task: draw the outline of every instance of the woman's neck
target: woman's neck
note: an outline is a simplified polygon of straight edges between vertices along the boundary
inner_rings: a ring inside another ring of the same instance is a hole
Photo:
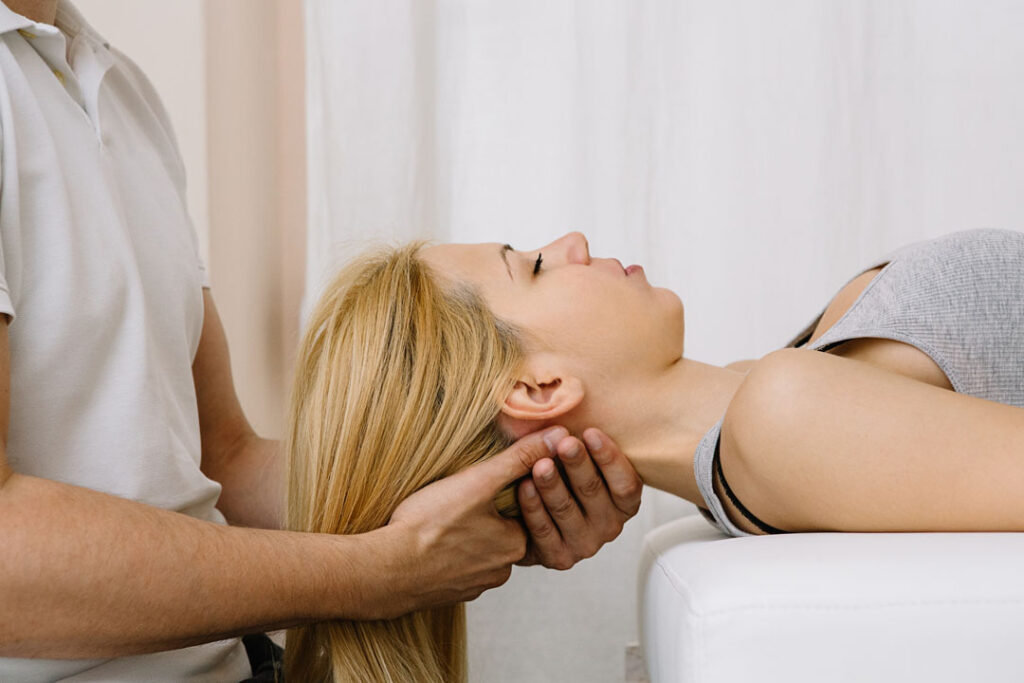
[[[7,7],[14,12],[39,23],[54,24],[56,19],[57,8],[58,0],[2,0]]]
[[[693,466],[694,452],[707,431],[724,415],[729,404],[747,374],[685,358],[680,358],[661,375],[635,388],[634,394],[618,405],[630,407],[619,412],[618,419],[612,418],[608,431],[631,461],[645,484],[674,494],[699,505],[704,505],[697,486]]]

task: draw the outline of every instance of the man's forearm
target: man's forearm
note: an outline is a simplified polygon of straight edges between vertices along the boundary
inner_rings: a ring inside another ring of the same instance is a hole
[[[241,442],[230,457],[224,459],[222,467],[207,474],[222,485],[222,491],[216,506],[231,525],[273,529],[283,529],[285,496],[284,477],[284,460],[280,442],[251,435]]]
[[[0,657],[91,658],[120,656],[185,647],[245,633],[283,628],[298,624],[366,613],[367,602],[380,601],[388,567],[368,535],[349,537],[228,527],[78,487],[15,473],[0,488]]]

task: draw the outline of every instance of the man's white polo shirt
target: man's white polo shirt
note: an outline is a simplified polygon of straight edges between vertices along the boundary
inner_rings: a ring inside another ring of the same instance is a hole
[[[56,27],[31,21],[0,4],[0,311],[9,315],[11,395],[7,456],[14,471],[86,487],[218,523],[226,522],[215,506],[221,487],[200,472],[200,433],[191,367],[202,329],[204,273],[186,206],[184,170],[166,113],[151,85],[139,69],[92,30],[69,2],[60,2]],[[110,660],[54,660],[0,659],[0,681],[240,681],[252,673],[239,638],[179,650]]]

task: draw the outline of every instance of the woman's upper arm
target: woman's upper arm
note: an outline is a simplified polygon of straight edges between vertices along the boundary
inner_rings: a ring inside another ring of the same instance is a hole
[[[729,407],[738,496],[753,511],[790,524],[782,528],[797,530],[887,531],[1024,530],[1024,409],[945,390],[856,360],[800,349],[784,349],[770,353],[754,368]]]

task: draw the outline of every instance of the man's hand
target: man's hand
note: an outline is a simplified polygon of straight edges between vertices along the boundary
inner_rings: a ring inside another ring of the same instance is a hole
[[[533,465],[531,478],[519,484],[518,497],[524,520],[530,532],[530,542],[526,556],[518,563],[524,565],[539,563],[550,568],[568,569],[580,560],[591,557],[603,544],[617,538],[624,523],[638,511],[642,492],[642,482],[630,463],[610,438],[598,429],[590,428],[583,433],[588,449],[576,438],[566,435],[557,442],[557,453],[573,489],[571,495],[552,460],[545,458]]]
[[[638,510],[642,485],[633,468],[611,439],[595,428],[583,433],[595,460],[581,442],[560,426],[525,436],[501,454],[427,486],[409,497],[395,510],[387,527],[367,535],[375,539],[370,548],[380,572],[372,578],[371,598],[363,604],[380,604],[380,608],[362,618],[386,618],[433,606],[475,599],[484,591],[507,582],[513,563],[536,564],[563,569],[592,554],[620,533],[623,523]],[[493,502],[497,492],[524,476],[518,492],[525,524],[533,538],[528,539],[521,523],[499,515]],[[551,458],[557,456],[563,463],[576,498],[567,490]],[[540,496],[527,494],[540,488]],[[527,476],[532,473],[537,489]],[[553,480],[543,476],[554,472]]]
[[[371,549],[382,568],[373,582],[382,609],[366,618],[388,618],[418,609],[474,599],[485,590],[503,584],[509,578],[512,564],[524,558],[527,546],[527,537],[520,523],[499,515],[493,501],[499,490],[529,474],[536,463],[555,455],[557,445],[567,433],[563,427],[529,434],[498,455],[421,489],[400,504],[386,527],[367,536],[376,536]]]

